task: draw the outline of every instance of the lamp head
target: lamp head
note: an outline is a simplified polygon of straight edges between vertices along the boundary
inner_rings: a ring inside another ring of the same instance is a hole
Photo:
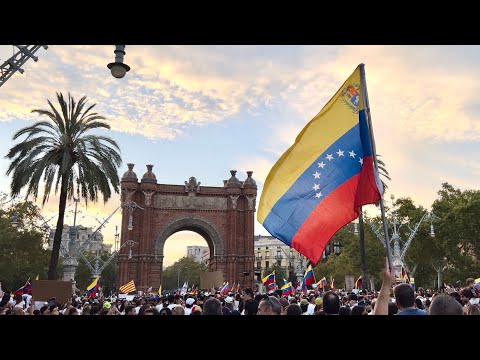
[[[130,67],[127,65],[123,63],[117,62],[113,62],[115,63],[109,63],[107,66],[111,71],[112,76],[116,78],[123,78],[128,71],[130,70]]]

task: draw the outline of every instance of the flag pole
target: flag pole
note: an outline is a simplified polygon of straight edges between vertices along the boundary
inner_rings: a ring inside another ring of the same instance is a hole
[[[375,141],[373,133],[373,129],[371,119],[368,95],[365,72],[365,64],[359,64],[360,70],[361,82],[362,84],[366,117],[368,125],[369,133],[371,141],[372,153],[376,172],[379,173],[378,166]],[[388,227],[385,214],[385,209],[383,201],[383,193],[381,193],[380,205],[383,225],[384,229],[385,237],[385,241],[387,253],[387,257],[389,265],[390,271],[393,265],[391,253],[389,236],[388,231]]]

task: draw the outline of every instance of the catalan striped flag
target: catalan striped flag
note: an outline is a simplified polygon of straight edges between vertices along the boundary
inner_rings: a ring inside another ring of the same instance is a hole
[[[128,294],[128,293],[136,291],[136,288],[133,280],[130,281],[130,282],[124,285],[119,287],[120,292],[125,293],[123,294]]]
[[[374,165],[371,132],[369,125],[366,100],[366,84],[362,63],[356,69],[319,113],[307,124],[297,137],[294,144],[283,154],[270,171],[265,182],[258,208],[257,220],[274,236],[304,255],[315,265],[319,262],[328,243],[338,230],[358,217],[360,206],[378,202],[383,192],[382,184]]]
[[[360,289],[362,288],[363,280],[362,276],[360,275],[356,281],[355,285],[355,289]]]
[[[98,291],[99,287],[99,277],[97,277],[87,288],[87,292],[90,298],[94,298]]]

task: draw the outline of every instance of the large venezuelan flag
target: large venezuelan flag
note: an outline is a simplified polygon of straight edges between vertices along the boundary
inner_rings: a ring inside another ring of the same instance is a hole
[[[304,255],[314,264],[318,263],[328,242],[339,229],[358,217],[360,206],[377,202],[381,197],[379,188],[381,183],[374,169],[371,142],[365,110],[363,88],[359,66],[321,111],[311,120],[297,137],[295,142],[271,169],[262,191],[257,218],[271,234]]]

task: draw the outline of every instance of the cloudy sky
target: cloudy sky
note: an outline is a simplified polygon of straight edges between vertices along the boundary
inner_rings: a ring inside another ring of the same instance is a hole
[[[15,131],[40,119],[29,112],[35,108],[46,108],[46,99],[55,100],[55,91],[70,92],[76,98],[86,95],[97,107],[97,111],[107,117],[113,129],[108,134],[120,144],[124,163],[119,170],[120,177],[126,170],[128,161],[134,163],[137,176],[142,177],[147,164],[152,164],[159,183],[182,184],[192,175],[205,185],[221,186],[232,168],[238,170],[237,178],[244,181],[247,170],[251,170],[261,192],[265,178],[274,163],[293,143],[296,136],[311,118],[316,115],[359,63],[365,63],[374,132],[378,151],[386,163],[392,179],[388,191],[397,197],[410,195],[417,204],[429,208],[444,181],[462,189],[480,189],[480,154],[478,142],[480,135],[480,102],[477,96],[480,92],[480,46],[134,46],[127,45],[125,61],[132,69],[123,79],[114,79],[105,65],[114,59],[114,46],[63,46],[51,45],[48,50],[38,50],[39,62],[29,60],[24,66],[25,74],[17,73],[0,88],[0,185],[0,191],[9,192],[9,179],[5,174],[8,162],[3,158],[13,144],[12,136]],[[185,232],[174,235],[165,245],[166,265],[185,255],[187,245],[207,243],[195,233]],[[83,225],[93,226],[113,212],[119,204],[119,195],[106,204],[91,204],[79,214]],[[113,243],[116,225],[120,225],[121,215],[117,212],[103,232],[106,242]],[[42,210],[46,218],[54,217],[58,198],[53,197]],[[1,64],[12,54],[12,46],[4,45],[0,47]],[[267,231],[257,222],[254,233],[266,235]],[[67,211],[67,224],[72,222],[72,215]]]

